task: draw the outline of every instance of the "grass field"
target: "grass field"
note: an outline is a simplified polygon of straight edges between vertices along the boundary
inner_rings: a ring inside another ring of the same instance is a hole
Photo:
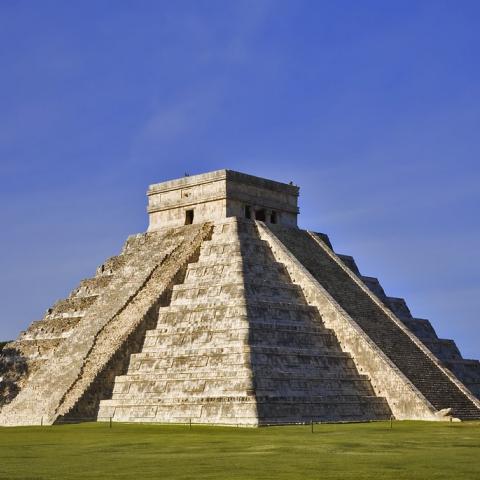
[[[0,428],[0,479],[139,479],[324,479],[480,479],[480,423],[454,423],[394,422],[392,430],[388,422],[363,424],[316,425],[312,435],[310,426],[273,427],[256,429],[195,426],[190,430],[187,426],[134,425],[116,424],[110,429],[108,424],[94,423],[48,427]]]

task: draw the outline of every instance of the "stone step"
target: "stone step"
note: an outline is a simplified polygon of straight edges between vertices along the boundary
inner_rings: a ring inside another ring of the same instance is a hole
[[[116,274],[121,271],[127,262],[132,258],[132,254],[123,254],[115,256],[109,258],[102,264],[97,267],[96,272],[96,276],[112,276]]]
[[[423,342],[431,352],[435,354],[438,358],[444,362],[448,360],[458,360],[462,359],[461,355],[454,341],[449,339],[440,339],[424,339]]]
[[[254,258],[235,255],[230,255],[223,258],[218,258],[213,263],[211,259],[202,259],[201,257],[196,261],[191,263],[188,267],[188,269],[215,268],[219,267],[244,270],[246,272],[251,271],[255,271],[260,274],[266,271],[277,271],[280,273],[284,273],[288,276],[285,267],[280,263],[266,257],[258,257]]]
[[[476,360],[465,359],[452,359],[445,361],[445,365],[462,381],[477,398],[480,396],[480,362]]]
[[[216,225],[211,238],[211,241],[215,242],[222,241],[236,241],[245,239],[258,238],[256,231],[256,226],[253,226],[253,229],[248,231],[236,231],[238,230],[221,231]]]
[[[211,357],[248,354],[258,359],[264,356],[284,356],[286,360],[290,357],[309,359],[319,357],[336,359],[340,361],[344,359],[349,361],[352,357],[348,354],[337,350],[328,350],[319,346],[311,347],[306,347],[295,345],[265,345],[247,344],[242,341],[235,344],[232,342],[222,346],[215,346],[197,345],[193,346],[189,345],[183,345],[159,346],[153,351],[142,350],[142,353],[131,354],[131,359],[139,360],[148,358],[153,359],[161,358],[163,359],[179,357],[202,356]]]
[[[53,307],[47,311],[46,319],[60,316],[63,314],[67,313],[73,316],[83,316],[86,310],[92,306],[98,299],[98,295],[89,295],[91,296],[75,297],[71,297],[57,301]]]
[[[297,398],[289,400],[257,400],[257,408],[259,419],[259,425],[269,425],[295,423],[324,422],[338,422],[361,421],[368,421],[372,419],[381,420],[388,420],[392,414],[384,398],[370,397],[362,397],[355,401],[332,402],[322,401],[310,401]]]
[[[312,350],[324,353],[335,353],[340,351],[339,346],[335,339],[330,336],[317,337],[316,342],[311,341],[303,343],[301,342],[302,338],[293,340],[282,338],[277,338],[272,340],[250,338],[246,335],[240,338],[229,337],[226,335],[219,335],[211,336],[206,335],[199,337],[189,338],[186,340],[184,336],[179,336],[174,339],[164,340],[166,341],[145,344],[141,352],[148,353],[162,353],[166,355],[170,355],[176,352],[180,355],[190,354],[191,351],[202,351],[204,355],[211,351],[215,351],[220,348],[223,352],[228,352],[232,349],[239,349],[248,345],[250,349],[281,349],[285,350],[285,354],[289,354],[291,349],[300,349],[305,351]]]
[[[323,403],[332,405],[347,404],[369,401],[374,403],[383,404],[385,400],[380,397],[361,395],[324,395],[312,396],[308,393],[305,395],[279,395],[257,396],[252,394],[236,395],[207,396],[203,397],[198,396],[190,397],[182,397],[152,396],[149,403],[142,398],[129,398],[123,402],[123,406],[132,405],[160,405],[164,404],[175,405],[206,403],[233,401],[245,402],[274,403],[310,404]],[[115,399],[102,401],[104,406],[109,405],[115,406]]]
[[[219,379],[196,379],[176,380],[172,379],[158,380],[154,382],[136,381],[117,383],[113,392],[112,399],[122,399],[139,396],[143,398],[153,398],[159,395],[180,397],[185,396],[203,396],[245,394],[252,390],[252,381],[248,378],[223,378]],[[347,395],[352,396],[375,395],[368,381],[356,381],[352,382],[340,381],[282,379],[264,378],[256,381],[254,390],[257,396],[275,395],[281,393],[285,395],[297,395],[301,394],[314,396],[321,395]]]
[[[352,256],[348,255],[340,254],[337,253],[337,257],[355,274],[360,276],[360,273],[357,265],[356,264],[355,260]]]
[[[29,360],[45,358],[50,358],[55,350],[65,341],[64,338],[48,338],[44,339],[41,338],[32,340],[28,339],[23,339],[19,341],[15,341],[10,344],[11,347],[20,352],[22,356],[30,358]]]
[[[255,376],[253,370],[249,368],[240,371],[228,370],[216,370],[200,371],[194,368],[181,371],[173,372],[166,370],[162,372],[134,372],[123,375],[116,376],[116,383],[120,384],[136,382],[153,382],[170,380],[174,381],[179,380],[214,380],[243,378],[252,380]],[[362,383],[369,382],[368,376],[366,375],[338,372],[322,371],[315,368],[307,368],[300,370],[296,367],[283,370],[272,368],[263,367],[262,373],[265,375],[261,378],[255,377],[256,382],[261,382],[263,378],[267,379],[280,380],[339,382],[353,383],[358,382]]]
[[[260,239],[258,235],[232,236],[228,237],[216,237],[214,232],[211,239],[203,243],[202,247],[228,247],[243,248],[243,247],[256,249],[257,248],[265,249],[270,250],[267,242],[261,239]]]
[[[304,304],[296,304],[285,302],[279,302],[249,301],[248,305],[243,298],[240,302],[225,302],[221,304],[215,303],[205,304],[192,306],[188,305],[170,305],[159,309],[159,321],[176,320],[182,315],[187,315],[191,320],[196,322],[204,318],[210,319],[212,316],[216,318],[237,318],[240,316],[246,316],[257,321],[269,320],[270,321],[304,321],[308,320],[317,321],[319,314],[317,308]]]
[[[260,284],[275,287],[279,285],[291,284],[288,276],[274,271],[266,271],[263,273],[250,273],[239,270],[235,270],[233,271],[225,271],[221,273],[211,271],[206,273],[205,275],[197,276],[188,275],[182,285],[186,286],[207,286],[226,282],[231,283]]]
[[[406,303],[405,299],[401,298],[393,297],[387,297],[386,304],[399,319],[411,319],[413,318],[409,309]]]
[[[255,397],[301,397],[313,399],[320,397],[332,401],[340,401],[356,400],[366,396],[374,396],[372,389],[359,389],[359,385],[350,385],[349,389],[347,385],[324,384],[316,383],[307,387],[295,382],[272,382],[265,388],[258,385],[254,390],[249,380],[234,380],[217,382],[206,380],[172,382],[174,381],[158,382],[151,384],[132,383],[128,385],[129,389],[122,391],[114,391],[112,399],[126,403],[140,399],[146,403],[157,400],[166,401],[173,399],[202,399],[214,397],[233,397],[249,395],[249,392],[255,392]]]
[[[160,311],[156,330],[164,333],[178,329],[184,330],[216,328],[220,329],[239,328],[244,328],[249,325],[277,329],[285,327],[296,330],[301,329],[312,329],[316,331],[326,331],[326,330],[316,309],[288,308],[277,309],[275,304],[270,304],[268,309],[264,305],[257,309],[250,308],[250,313],[256,313],[258,317],[253,317],[246,312],[244,306],[221,308],[216,309],[214,304],[204,309],[177,310]],[[289,307],[295,307],[299,305],[283,305]]]
[[[426,319],[412,318],[401,318],[400,320],[421,340],[423,341],[431,339],[433,340],[438,339],[438,337],[430,322]]]
[[[193,332],[199,330],[218,330],[218,331],[249,328],[249,321],[247,315],[240,315],[222,318],[221,316],[209,315],[198,316],[198,312],[193,311],[191,316],[185,313],[169,316],[162,315],[161,319],[157,324],[154,330],[161,334],[165,334],[173,332],[183,333]],[[300,320],[292,320],[289,316],[283,319],[279,319],[268,321],[260,319],[250,323],[252,328],[256,325],[274,330],[285,328],[289,331],[296,331],[309,330],[321,333],[327,333],[329,330],[325,328],[322,322],[318,319],[311,320],[307,317]]]
[[[237,396],[233,397],[215,397],[204,399],[186,399],[157,401],[147,404],[140,402],[127,402],[116,405],[114,401],[103,401],[99,417],[106,420],[111,417],[117,421],[125,421],[187,423],[191,421],[199,423],[238,424],[246,424],[293,423],[328,420],[359,420],[375,418],[389,418],[390,413],[388,407],[383,399],[372,397],[362,397],[349,399],[336,397],[273,397],[257,398],[253,396]]]
[[[130,357],[129,374],[138,371],[156,371],[168,369],[172,372],[188,370],[192,368],[204,369],[227,368],[251,368],[255,371],[269,369],[300,368],[326,370],[332,373],[337,372],[347,372],[351,374],[356,373],[355,365],[348,354],[336,352],[321,353],[314,350],[291,349],[287,352],[282,352],[278,349],[273,348],[255,347],[248,349],[244,347],[226,349],[196,349],[183,353],[172,352],[158,353],[144,353],[134,354]]]
[[[273,258],[268,245],[262,241],[245,242],[244,244],[236,243],[213,243],[208,241],[204,242],[200,250],[200,258],[201,260],[221,258],[228,258],[229,256],[236,257],[249,257],[253,258],[260,257]]]
[[[65,339],[71,336],[72,332],[73,332],[75,327],[73,326],[63,331],[59,331],[43,332],[42,331],[30,332],[22,334],[18,341],[21,342],[35,342],[61,339]]]
[[[220,395],[235,396],[245,395],[254,390],[257,396],[272,396],[281,394],[286,396],[307,395],[312,397],[316,396],[327,395],[357,397],[375,395],[368,382],[362,384],[358,382],[353,383],[341,382],[314,382],[305,386],[299,382],[287,381],[265,380],[265,385],[259,385],[253,390],[250,380],[234,379],[230,380],[224,379],[217,381],[207,379],[195,381],[170,381],[150,383],[146,382],[131,382],[117,385],[112,395],[112,400],[123,401],[133,398],[152,399],[159,397],[182,398],[202,398]]]
[[[202,379],[191,379],[177,380],[169,379],[152,382],[137,381],[131,382],[116,383],[113,393],[112,399],[134,398],[140,394],[143,398],[154,398],[160,395],[168,397],[202,396],[225,395],[244,395],[252,390],[252,382],[250,378],[240,378]]]
[[[244,298],[249,301],[287,302],[293,304],[306,304],[300,287],[296,285],[285,283],[283,284],[279,283],[270,285],[262,283],[257,283],[231,282],[227,280],[223,283],[211,284],[205,287],[188,284],[183,284],[174,286],[171,298],[171,305],[178,305],[187,304],[190,306],[195,306],[199,304],[213,302],[217,304],[228,302],[235,299]]]
[[[160,351],[172,348],[200,348],[206,345],[218,346],[223,345],[235,346],[246,344],[257,346],[283,346],[288,347],[294,345],[298,345],[311,348],[315,347],[330,350],[340,350],[335,337],[331,332],[316,333],[302,333],[289,331],[285,332],[268,331],[264,329],[252,331],[247,328],[233,330],[210,331],[206,330],[176,333],[158,333],[155,335],[147,335],[143,347],[143,352]]]
[[[195,355],[172,355],[168,356],[164,355],[155,357],[150,354],[145,354],[141,353],[131,355],[128,374],[138,371],[149,371],[151,372],[169,369],[173,372],[176,371],[190,370],[192,368],[208,370],[212,368],[227,368],[225,367],[243,368],[249,364],[249,356],[248,352],[233,353],[221,355],[221,354],[209,356],[199,357]]]
[[[116,421],[136,422],[177,423],[185,423],[189,421],[203,419],[205,423],[217,423],[222,424],[236,423],[252,425],[258,424],[255,397],[239,396],[237,397],[223,397],[189,401],[185,399],[181,401],[156,402],[150,405],[139,402],[119,403],[113,400],[105,400],[101,402],[100,410],[98,416],[99,420],[112,418]]]
[[[212,236],[212,240],[216,236],[237,236],[241,237],[244,235],[249,236],[253,236],[257,235],[257,231],[256,226],[254,222],[243,222],[233,218],[228,220],[225,222],[220,222],[215,224],[214,231]]]
[[[75,328],[82,317],[80,316],[70,316],[68,317],[51,317],[47,319],[33,322],[26,331],[21,333],[19,340],[34,340],[38,338],[56,338],[68,336],[72,329]]]
[[[92,296],[93,295],[98,295],[111,281],[114,275],[108,274],[103,274],[89,279],[82,280],[79,286],[71,292],[70,297],[76,297],[76,298]]]
[[[202,285],[214,282],[220,279],[227,279],[231,281],[243,281],[250,282],[255,281],[278,282],[289,283],[289,277],[283,269],[279,268],[274,268],[257,264],[243,265],[237,262],[230,265],[220,264],[205,266],[199,266],[196,264],[190,264],[185,275],[184,284],[195,284]]]
[[[276,290],[288,292],[295,296],[299,295],[304,298],[300,287],[290,282],[272,281],[265,281],[261,278],[258,278],[249,282],[241,280],[232,280],[228,278],[222,279],[221,277],[214,282],[210,281],[204,283],[200,282],[178,284],[173,287],[173,292],[179,292],[195,290],[205,290],[205,287],[219,290],[229,287],[229,289],[236,288],[243,291],[254,292],[262,289],[266,290],[266,294],[274,295]],[[305,299],[303,304],[306,304]]]
[[[184,335],[202,335],[205,333],[219,333],[238,332],[238,336],[243,332],[266,336],[282,335],[282,338],[286,336],[294,336],[297,334],[316,337],[321,335],[326,336],[335,337],[332,330],[326,328],[321,325],[306,325],[294,323],[262,322],[251,322],[249,325],[247,317],[240,318],[238,324],[234,326],[229,322],[224,324],[223,322],[205,323],[201,325],[191,322],[184,322],[181,326],[177,323],[165,324],[158,324],[156,330],[148,330],[146,333],[146,340],[151,341],[154,339],[164,339],[171,335],[179,336]]]
[[[172,377],[185,374],[195,369],[198,374],[207,376],[213,371],[224,370],[232,373],[250,368],[250,360],[247,356],[235,355],[218,356],[200,359],[189,356],[179,357],[175,359],[171,357],[156,359],[148,358],[138,359],[131,359],[127,375],[155,374],[169,371]],[[283,358],[271,356],[270,358],[259,361],[255,360],[254,372],[261,371],[262,375],[267,375],[271,372],[287,372],[295,378],[297,376],[318,375],[322,373],[339,376],[350,376],[358,374],[353,362],[345,361],[340,362],[336,359],[321,357],[307,359],[303,358]]]

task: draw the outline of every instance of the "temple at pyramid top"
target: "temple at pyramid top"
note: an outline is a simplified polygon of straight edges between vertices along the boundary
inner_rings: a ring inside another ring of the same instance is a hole
[[[292,184],[286,184],[230,170],[224,169],[203,174],[190,176],[150,185],[147,193],[148,199],[149,231],[170,227],[220,220],[229,217],[238,217],[263,221],[267,223],[284,225],[290,227],[297,226],[299,188]]]

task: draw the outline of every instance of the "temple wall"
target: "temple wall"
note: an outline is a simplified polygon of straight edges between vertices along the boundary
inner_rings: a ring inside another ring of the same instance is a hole
[[[227,170],[220,170],[201,175],[189,176],[179,179],[151,185],[147,193],[148,199],[149,231],[180,226],[191,223],[200,223],[208,221],[217,221],[229,217],[250,218],[292,227],[297,226],[298,205],[298,187]]]
[[[193,224],[202,223],[222,219],[226,217],[226,200],[223,198],[211,201],[196,203],[189,203],[183,202],[181,205],[153,212],[149,214],[150,219],[148,231],[154,231],[166,228],[172,228],[186,224],[186,210],[193,210]]]

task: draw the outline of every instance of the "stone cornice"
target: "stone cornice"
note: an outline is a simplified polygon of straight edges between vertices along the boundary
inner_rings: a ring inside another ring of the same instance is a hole
[[[172,203],[163,203],[160,205],[152,205],[147,207],[147,212],[152,213],[169,210],[176,208],[183,208],[191,206],[193,207],[200,204],[224,200],[231,200],[244,202],[251,205],[253,207],[259,207],[276,211],[297,214],[299,213],[299,209],[285,204],[274,203],[266,203],[258,204],[253,196],[250,200],[247,196],[237,198],[226,195],[218,195],[216,196],[206,197],[196,200],[196,201],[187,197],[184,201],[180,200]]]
[[[228,186],[228,182],[251,185],[269,190],[286,193],[290,195],[299,196],[299,187],[289,184],[283,183],[254,176],[231,170],[219,170],[203,174],[183,177],[183,178],[150,185],[147,192],[147,196],[197,186],[224,180]]]

